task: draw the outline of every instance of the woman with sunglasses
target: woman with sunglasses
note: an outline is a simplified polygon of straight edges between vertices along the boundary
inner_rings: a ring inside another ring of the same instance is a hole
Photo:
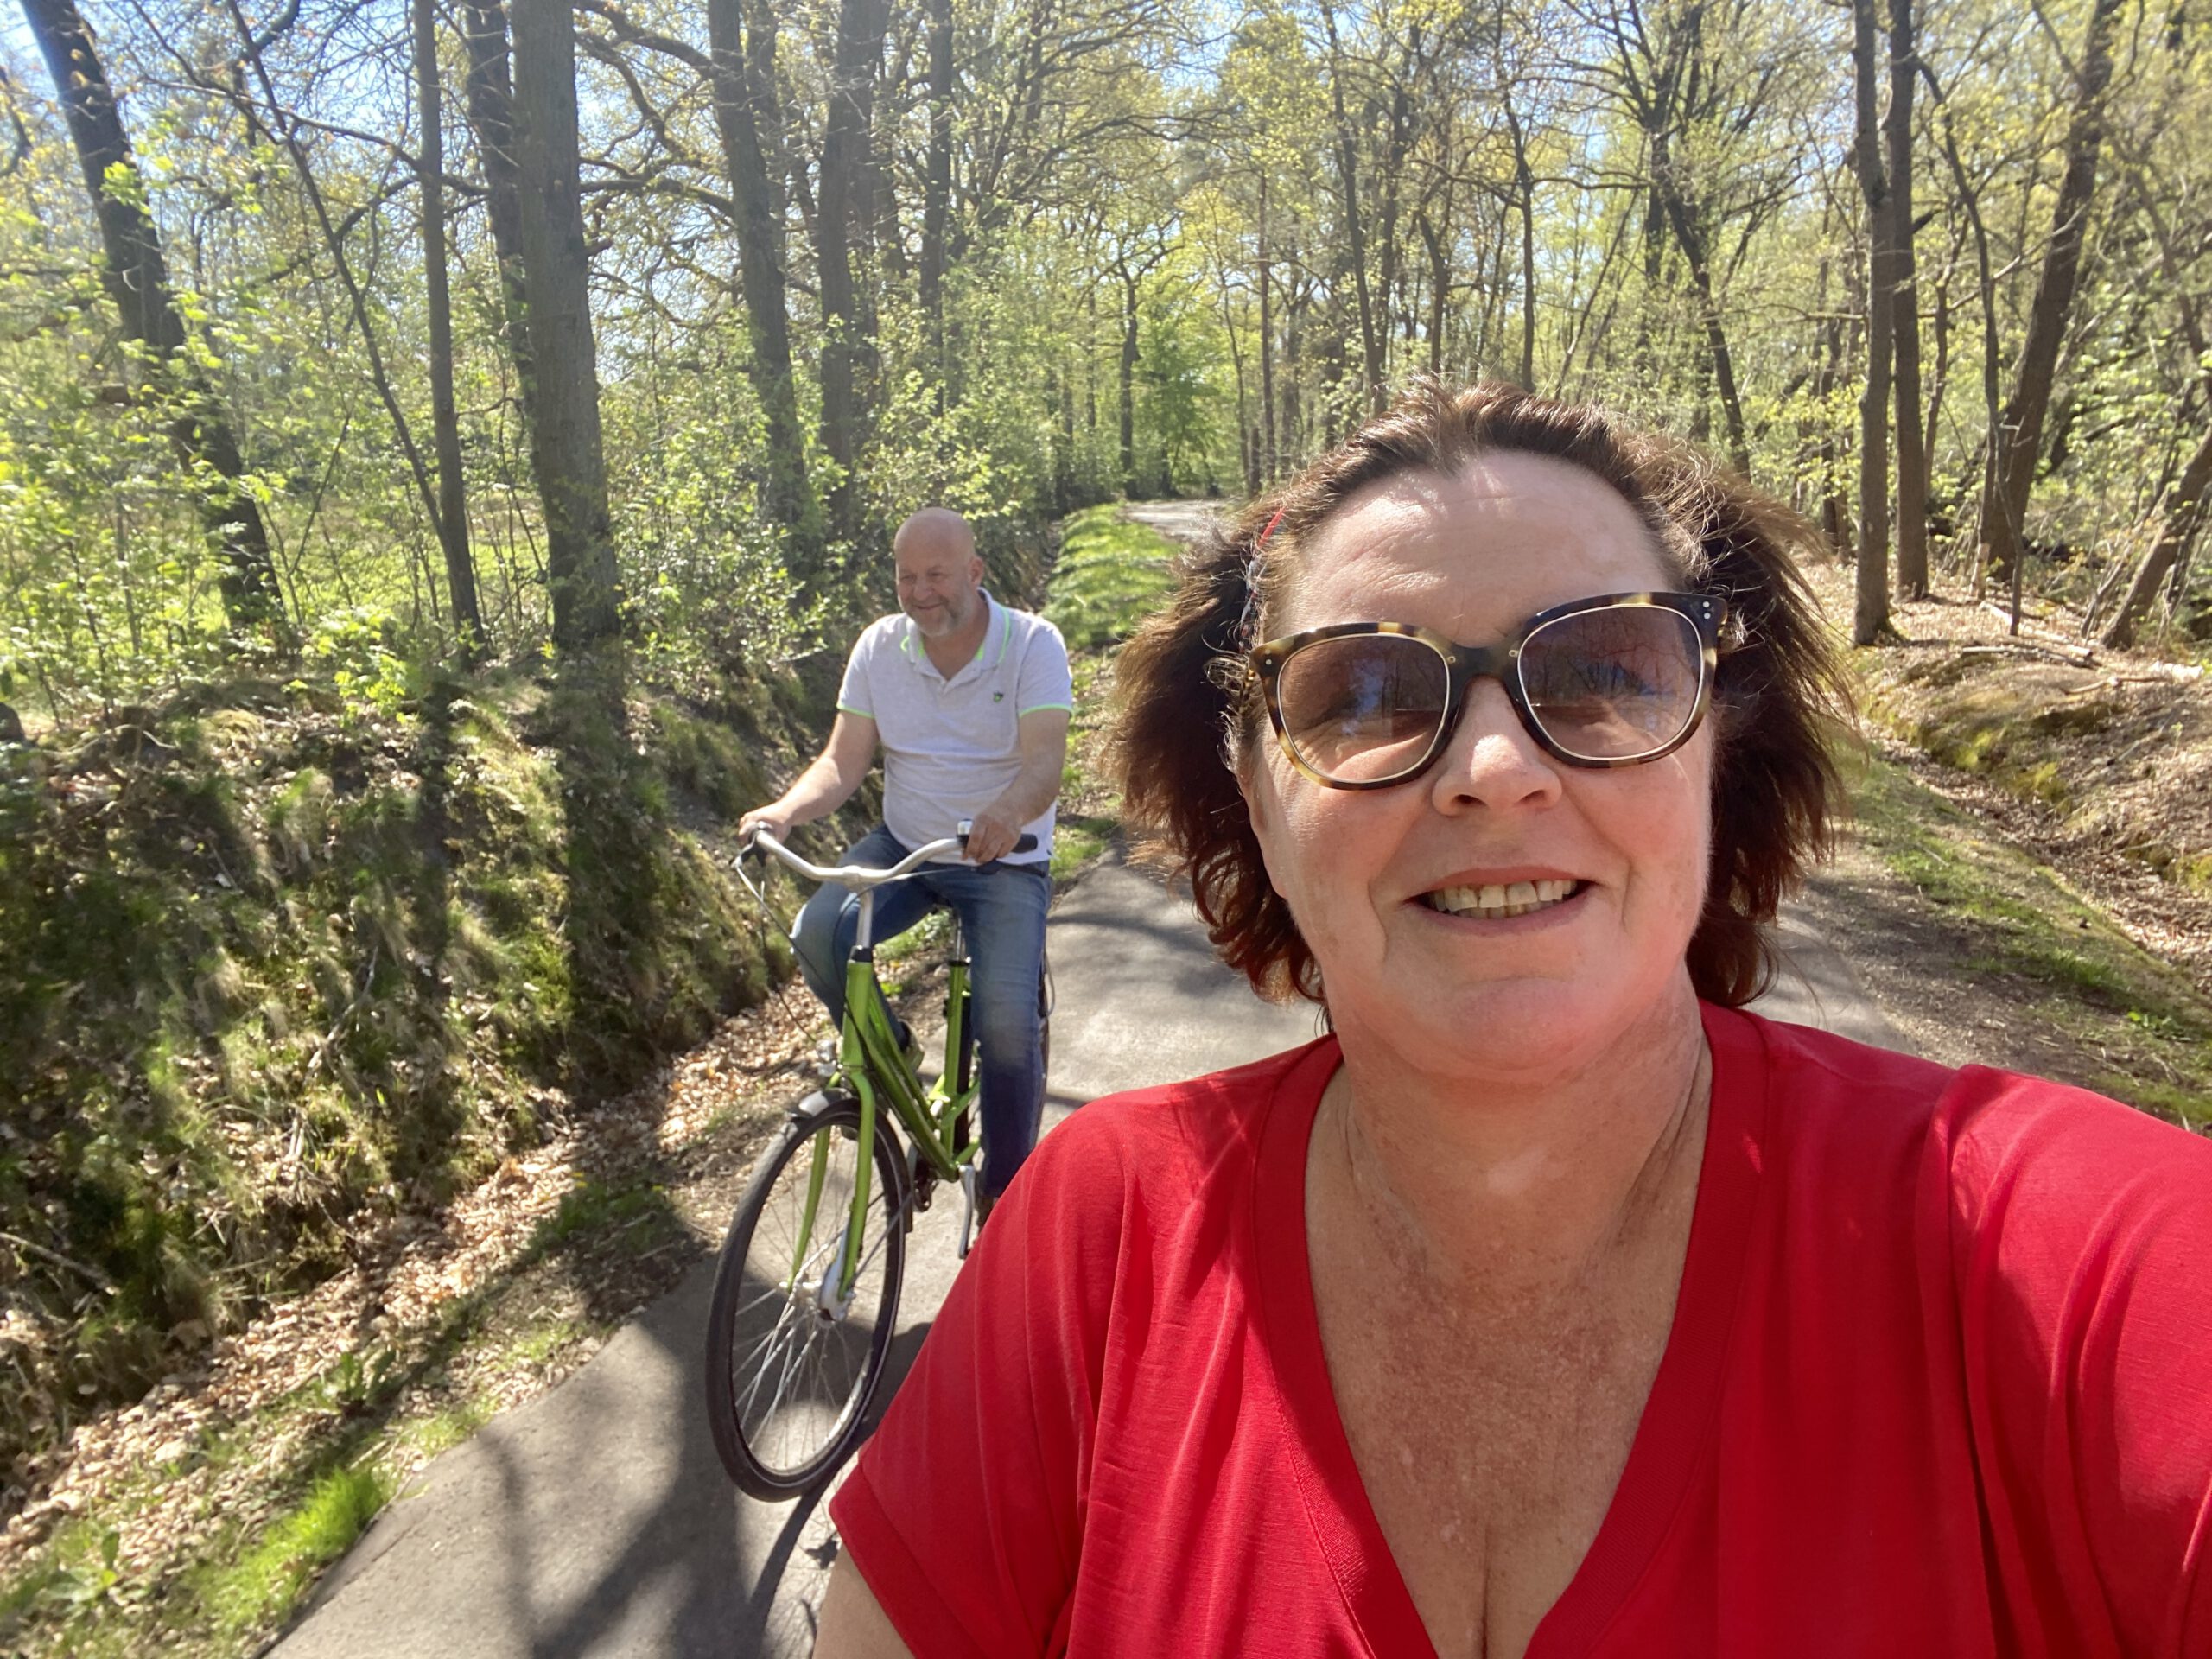
[[[2109,1101],[2015,1075],[1945,1069],[1739,1012],[1773,971],[1761,929],[1825,838],[1837,791],[1824,734],[1841,704],[1836,667],[1790,561],[1809,529],[1690,453],[1589,410],[1492,387],[1419,390],[1243,516],[1120,660],[1125,799],[1188,880],[1220,952],[1264,991],[1320,1001],[1332,1034],[1260,1065],[1092,1105],[1045,1141],[950,1295],[916,1367],[832,1508],[848,1548],[823,1610],[819,1654],[2207,1655],[2212,1644],[2212,1145]]]

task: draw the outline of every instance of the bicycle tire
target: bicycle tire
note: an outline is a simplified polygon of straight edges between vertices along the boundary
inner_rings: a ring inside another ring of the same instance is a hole
[[[706,1402],[715,1448],[733,1481],[753,1497],[772,1502],[806,1491],[827,1480],[861,1439],[893,1332],[904,1264],[903,1185],[895,1135],[879,1119],[874,1142],[874,1178],[859,1273],[843,1310],[825,1309],[817,1292],[842,1238],[858,1166],[859,1104],[839,1096],[791,1121],[771,1144],[740,1201],[718,1262],[706,1341]],[[803,1254],[808,1268],[789,1284],[811,1165],[810,1153],[818,1135],[828,1160],[812,1236]]]

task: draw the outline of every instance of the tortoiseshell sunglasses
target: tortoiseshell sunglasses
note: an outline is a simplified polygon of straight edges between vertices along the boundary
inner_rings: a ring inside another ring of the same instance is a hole
[[[1497,678],[1525,728],[1544,750],[1567,765],[1599,769],[1632,766],[1661,759],[1690,740],[1708,708],[1728,607],[1719,597],[1678,593],[1638,593],[1594,596],[1548,608],[1526,620],[1506,643],[1486,646],[1461,645],[1425,628],[1392,622],[1349,622],[1310,630],[1260,644],[1250,652],[1271,721],[1286,753],[1300,772],[1325,787],[1380,789],[1417,777],[1433,763],[1452,736],[1475,678]]]

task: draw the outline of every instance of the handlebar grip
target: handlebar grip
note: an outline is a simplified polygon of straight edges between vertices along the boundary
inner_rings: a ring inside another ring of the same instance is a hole
[[[1018,837],[1010,852],[1017,854],[1034,851],[1039,844],[1034,834],[1024,833]],[[956,826],[956,834],[964,847],[972,830],[972,820],[960,820]]]

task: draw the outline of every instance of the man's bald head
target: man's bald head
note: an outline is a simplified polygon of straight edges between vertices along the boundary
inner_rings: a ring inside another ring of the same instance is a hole
[[[959,632],[976,619],[983,566],[975,550],[974,533],[965,519],[950,509],[931,505],[909,515],[894,535],[893,548],[899,604],[925,637],[935,639]]]
[[[962,515],[946,507],[931,505],[916,511],[903,522],[893,536],[894,556],[909,550],[941,551],[955,557],[973,557],[976,550],[972,529]]]

